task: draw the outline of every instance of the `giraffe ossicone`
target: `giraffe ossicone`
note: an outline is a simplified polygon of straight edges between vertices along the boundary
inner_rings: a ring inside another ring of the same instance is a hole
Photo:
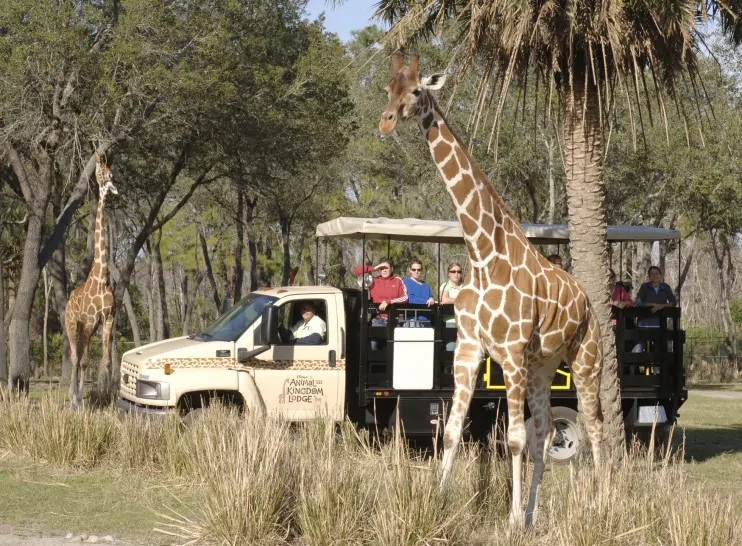
[[[111,348],[114,313],[114,297],[110,282],[107,260],[104,220],[105,203],[108,193],[117,194],[118,192],[113,183],[113,175],[103,156],[96,153],[96,167],[95,172],[99,195],[96,218],[93,261],[91,269],[84,283],[71,292],[65,311],[65,329],[71,346],[71,373],[69,393],[69,400],[73,406],[81,405],[83,398],[85,374],[89,361],[89,342],[99,325],[103,325],[102,338],[103,380],[104,390],[110,387],[111,361]]]
[[[440,74],[419,78],[419,57],[413,56],[408,66],[398,54],[392,60],[392,77],[385,89],[389,101],[381,116],[379,131],[388,135],[400,120],[413,119],[417,121],[454,205],[462,229],[470,263],[465,280],[454,304],[458,332],[454,355],[454,392],[444,434],[441,487],[445,485],[452,468],[482,361],[486,353],[502,367],[506,390],[508,413],[507,444],[512,456],[513,483],[510,523],[530,523],[535,520],[540,485],[553,432],[550,392],[554,374],[562,361],[570,366],[592,450],[595,467],[600,466],[602,426],[599,398],[602,351],[599,325],[583,286],[565,271],[556,268],[528,241],[516,217],[450,127],[430,92],[444,86],[445,76]],[[522,457],[527,441],[534,460],[534,471],[524,520],[522,502]],[[534,422],[533,433],[527,438],[524,415],[526,398]]]

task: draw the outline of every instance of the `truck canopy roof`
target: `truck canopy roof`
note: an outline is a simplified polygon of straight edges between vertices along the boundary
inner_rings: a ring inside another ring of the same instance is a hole
[[[316,237],[325,238],[372,239],[411,241],[457,244],[464,243],[459,221],[428,220],[409,218],[400,219],[378,218],[339,217],[333,220],[319,224],[316,229]],[[646,226],[608,226],[607,241],[612,242],[678,240],[681,236],[680,231]],[[569,227],[565,224],[520,224],[526,235],[533,244],[554,244],[567,243],[569,239]]]

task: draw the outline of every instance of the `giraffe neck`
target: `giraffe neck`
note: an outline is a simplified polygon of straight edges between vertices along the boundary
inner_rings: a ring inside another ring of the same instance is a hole
[[[107,285],[109,278],[109,271],[107,265],[107,258],[104,217],[105,201],[105,194],[101,194],[99,198],[96,217],[95,235],[94,244],[94,255],[93,264],[89,277]]]
[[[418,119],[421,130],[428,143],[431,155],[445,182],[447,190],[453,202],[462,230],[472,266],[481,268],[493,265],[499,259],[509,260],[509,252],[515,247],[522,246],[525,237],[514,214],[495,190],[488,178],[469,154],[450,128],[429,92],[424,92],[418,100],[421,107]]]

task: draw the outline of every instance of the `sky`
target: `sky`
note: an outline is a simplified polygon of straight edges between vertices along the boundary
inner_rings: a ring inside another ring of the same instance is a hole
[[[309,0],[307,7],[307,11],[311,19],[315,19],[324,11],[326,16],[325,23],[326,30],[337,33],[342,41],[348,41],[350,38],[350,31],[361,29],[371,24],[381,25],[378,21],[371,21],[370,18],[375,11],[374,7],[378,2],[378,0],[346,0],[344,4],[333,9],[328,3],[328,0]]]

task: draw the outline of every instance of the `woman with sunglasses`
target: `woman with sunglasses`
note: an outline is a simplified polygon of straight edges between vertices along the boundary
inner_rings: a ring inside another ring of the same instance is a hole
[[[462,266],[458,263],[451,263],[448,267],[448,280],[441,285],[439,292],[439,301],[443,304],[453,304],[461,288],[463,276],[463,271]]]

